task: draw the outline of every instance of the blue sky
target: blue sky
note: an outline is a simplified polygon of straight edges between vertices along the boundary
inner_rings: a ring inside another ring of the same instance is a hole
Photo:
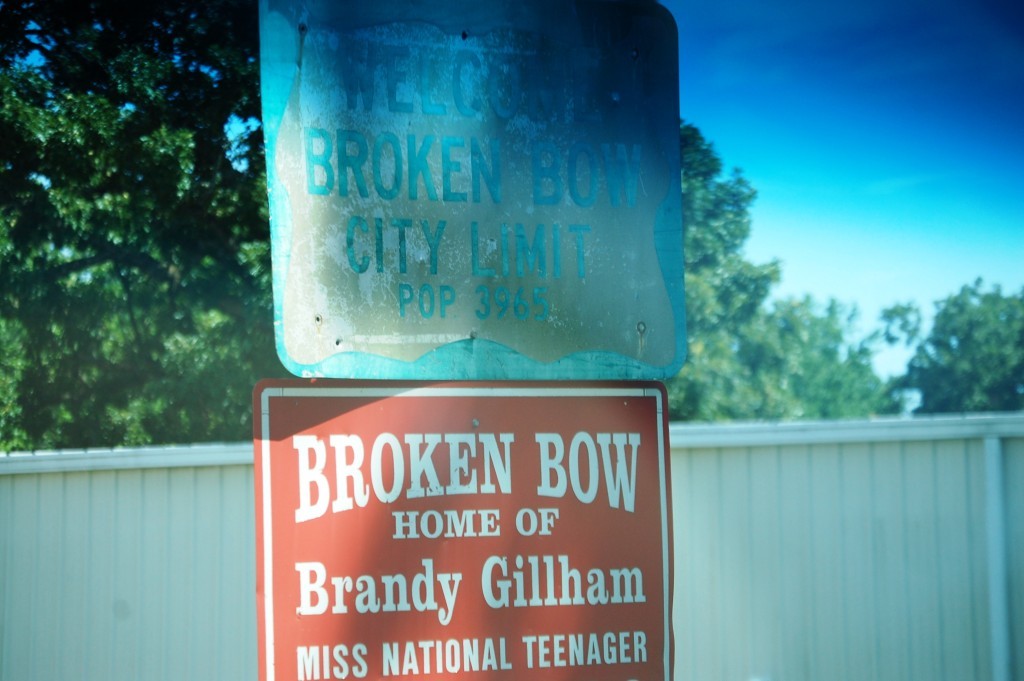
[[[783,275],[776,297],[810,295],[823,304],[829,297],[859,308],[861,334],[876,328],[879,311],[896,302],[915,301],[929,319],[936,302],[979,277],[1011,294],[1024,288],[1024,9],[1009,0],[897,0],[834,4],[807,0],[699,2],[692,0],[662,0],[677,20],[680,36],[680,108],[682,118],[698,127],[715,147],[727,168],[739,167],[758,192],[746,254],[754,263],[779,258]],[[909,350],[881,351],[875,368],[884,375],[902,373]]]

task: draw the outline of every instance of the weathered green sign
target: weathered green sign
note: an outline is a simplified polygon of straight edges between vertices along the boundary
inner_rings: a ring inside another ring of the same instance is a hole
[[[678,129],[677,32],[669,12],[652,2],[419,2],[388,0],[370,3],[261,1],[262,87],[269,181],[278,354],[295,375],[366,378],[502,379],[663,378],[677,372],[685,353]]]

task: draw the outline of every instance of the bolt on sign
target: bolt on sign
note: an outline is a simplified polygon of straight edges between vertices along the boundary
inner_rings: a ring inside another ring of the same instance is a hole
[[[685,347],[679,147],[677,30],[669,11],[651,1],[547,0],[336,3],[330,0],[261,0],[262,103],[268,166],[277,347],[283,363],[295,375],[391,379],[657,379],[674,375],[684,360]]]
[[[261,681],[412,678],[623,681],[630,679],[671,679],[670,592],[670,506],[664,388],[656,382],[561,383],[421,383],[291,380],[261,382],[254,391],[257,525],[257,606]]]

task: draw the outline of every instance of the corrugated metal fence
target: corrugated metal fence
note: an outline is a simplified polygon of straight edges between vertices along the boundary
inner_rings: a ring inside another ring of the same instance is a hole
[[[676,679],[697,681],[802,680],[1024,680],[1024,414],[917,420],[714,426],[674,425],[671,431],[675,545],[675,603]],[[0,456],[0,681],[90,679],[255,679],[256,673],[254,508],[250,444]]]
[[[674,428],[672,434],[676,556],[675,629],[678,679],[849,680],[1024,680],[1024,415],[973,418],[855,423]]]

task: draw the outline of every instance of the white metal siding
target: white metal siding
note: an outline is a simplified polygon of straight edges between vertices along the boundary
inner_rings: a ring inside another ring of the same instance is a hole
[[[980,442],[950,441],[939,442],[820,444],[801,446],[700,449],[682,453],[673,460],[676,552],[676,679],[873,680],[902,679],[990,679],[984,508],[984,464]]]
[[[1005,470],[1004,497],[1006,501],[1006,529],[1008,589],[1008,603],[1010,627],[1010,657],[1011,673],[1009,678],[1019,681],[1024,680],[1024,438],[1005,440],[1003,449]]]
[[[253,493],[251,465],[209,466],[0,475],[0,512],[4,516],[0,537],[0,611],[0,679],[7,681],[61,679],[229,679],[256,678]]]
[[[700,681],[797,680],[1024,680],[1024,477],[1024,414],[1002,416],[876,422],[672,427],[675,576],[676,679]],[[88,679],[255,679],[256,663],[253,492],[250,444],[65,453],[0,458],[0,681]],[[992,489],[986,439],[999,445],[1003,554],[993,544]],[[990,581],[1005,578],[1002,625]],[[999,664],[999,630],[1007,640],[1005,667]],[[991,565],[989,557],[1001,555],[1005,565]]]

